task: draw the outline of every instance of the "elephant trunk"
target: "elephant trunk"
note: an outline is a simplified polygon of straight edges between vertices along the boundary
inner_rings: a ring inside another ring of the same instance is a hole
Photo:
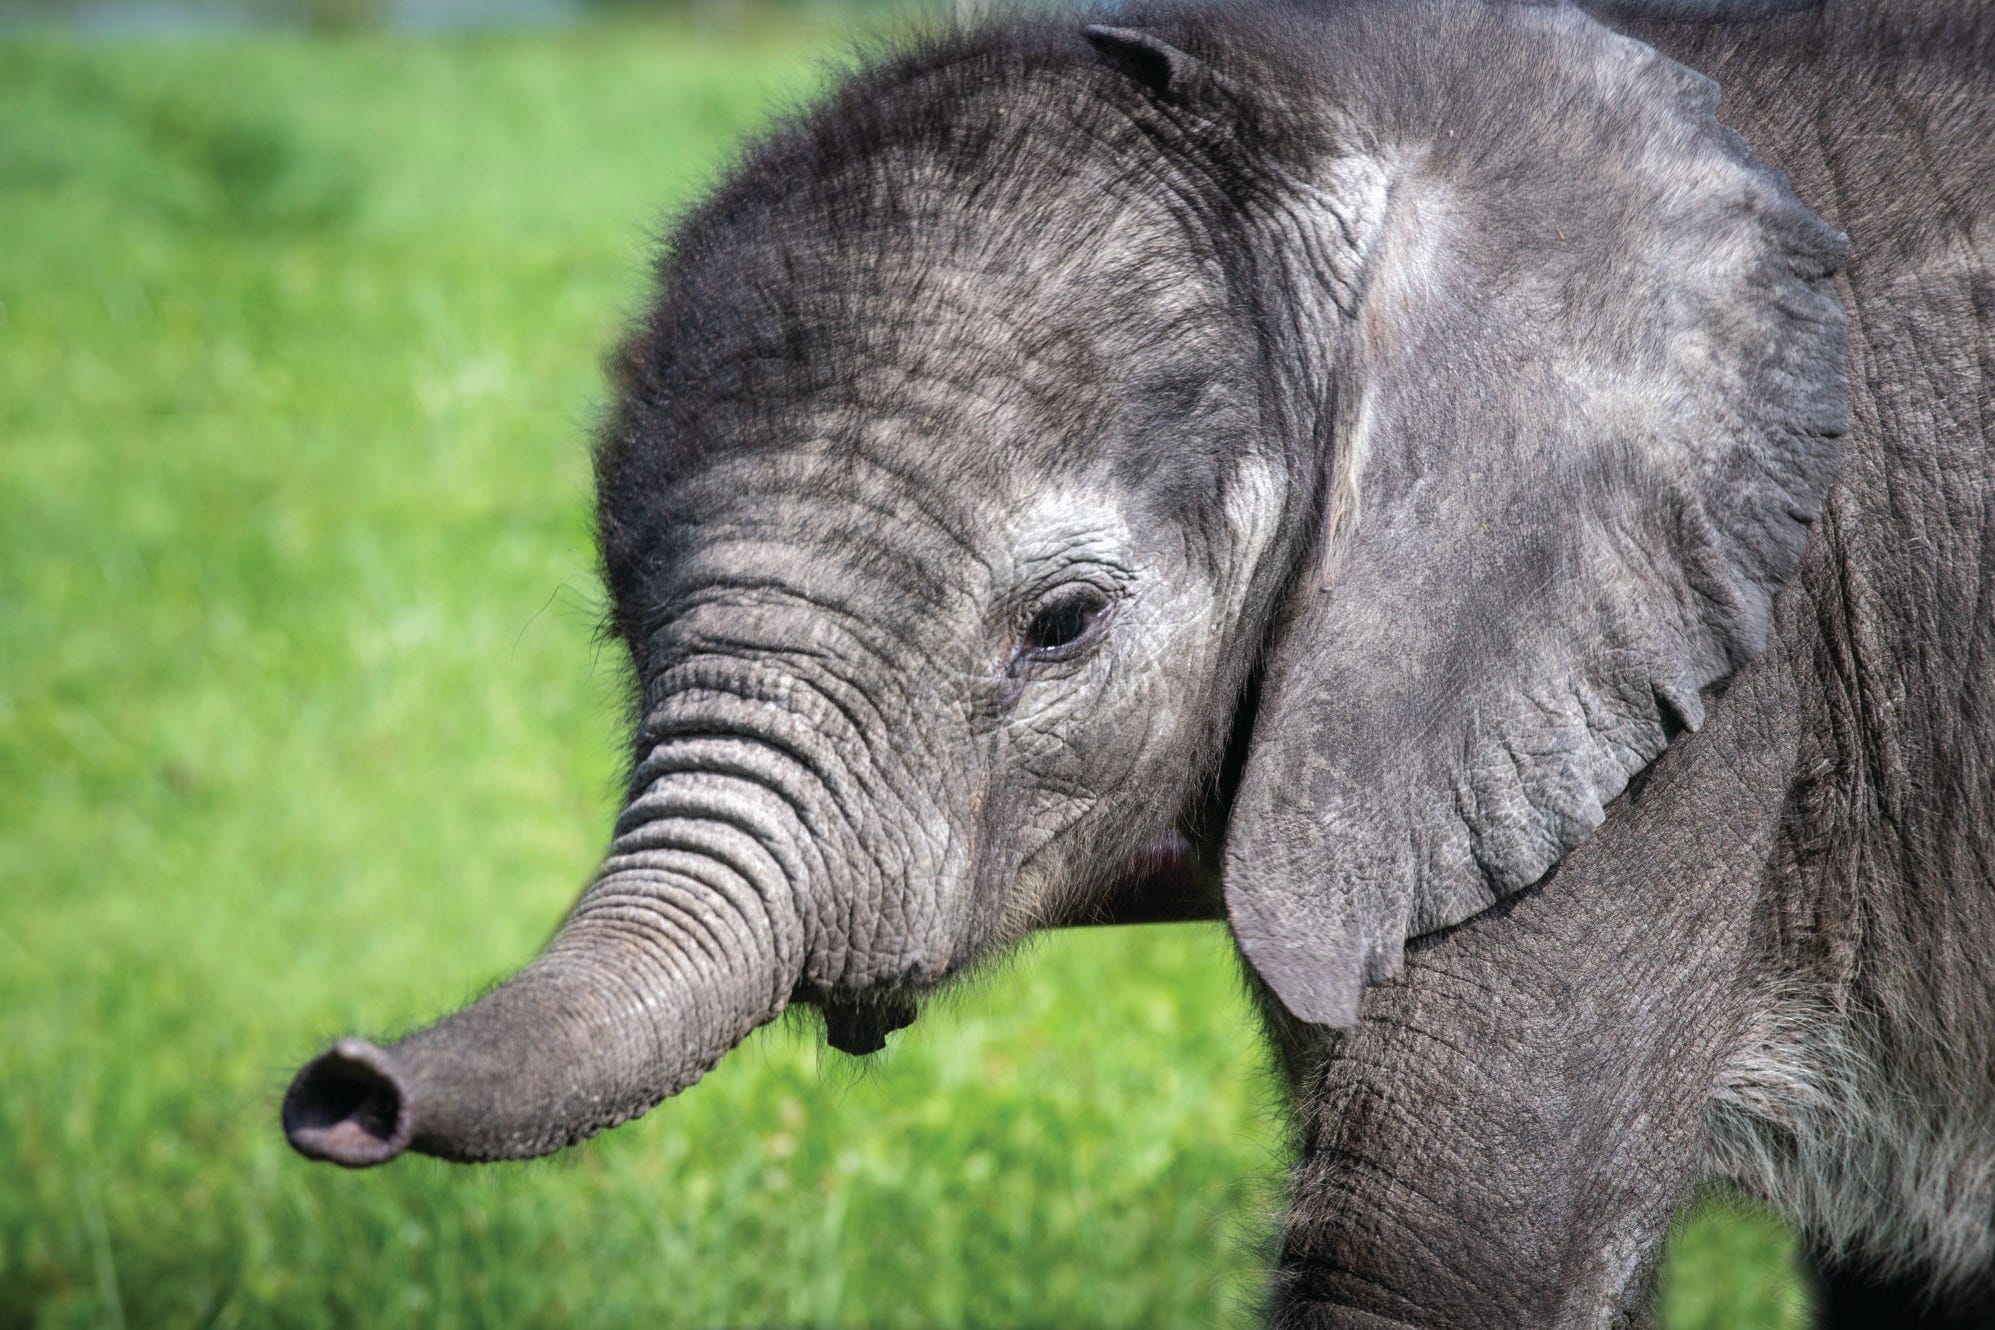
[[[291,1144],[306,1156],[356,1168],[379,1164],[408,1149],[461,1162],[524,1158],[552,1152],[644,1112],[697,1081],[750,1032],[781,1014],[802,975],[805,949],[796,895],[796,804],[768,778],[767,752],[743,753],[745,740],[681,742],[652,755],[639,772],[643,791],[625,813],[605,866],[544,952],[523,971],[465,1009],[389,1047],[345,1039],[300,1070],[285,1098],[282,1118]],[[701,747],[736,750],[722,763],[719,753],[685,751]]]

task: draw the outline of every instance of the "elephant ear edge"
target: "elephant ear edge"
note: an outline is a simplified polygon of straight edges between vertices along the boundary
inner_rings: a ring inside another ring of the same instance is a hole
[[[1262,695],[1229,824],[1223,869],[1227,913],[1246,960],[1297,1018],[1334,1027],[1353,1023],[1362,987],[1397,972],[1407,939],[1456,923],[1538,880],[1604,820],[1604,807],[1681,732],[1701,724],[1705,695],[1766,646],[1774,594],[1798,565],[1808,525],[1821,511],[1848,416],[1844,315],[1832,284],[1848,245],[1716,119],[1716,85],[1569,9],[1514,11],[1470,41],[1388,47],[1480,65],[1436,82],[1456,95],[1421,114],[1379,98],[1378,118],[1432,116],[1425,124],[1369,124],[1372,139],[1399,142],[1387,214],[1364,258],[1359,309],[1342,327],[1331,478],[1342,509],[1315,562],[1306,562],[1264,655]],[[1505,127],[1471,153],[1450,137],[1487,124]],[[1517,115],[1519,85],[1532,91],[1530,114]]]

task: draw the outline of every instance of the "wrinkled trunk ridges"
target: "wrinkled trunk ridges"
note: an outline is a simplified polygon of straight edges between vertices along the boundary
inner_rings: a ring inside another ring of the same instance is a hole
[[[301,1071],[285,1098],[284,1121],[293,1145],[308,1155],[356,1167],[382,1162],[408,1149],[466,1162],[545,1154],[636,1116],[696,1082],[749,1033],[781,1014],[801,978],[806,960],[805,921],[798,907],[806,865],[795,847],[807,845],[795,793],[777,789],[778,771],[736,739],[743,751],[724,777],[662,761],[657,778],[633,799],[601,871],[540,957],[485,998],[388,1048],[346,1039]]]

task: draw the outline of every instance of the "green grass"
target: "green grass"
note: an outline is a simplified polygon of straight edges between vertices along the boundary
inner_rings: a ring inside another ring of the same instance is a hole
[[[1283,1170],[1270,1091],[1222,934],[1215,926],[1060,935],[928,1015],[862,1074],[788,1027],[762,1032],[689,1096],[577,1152],[537,1165],[462,1171],[419,1159],[360,1176],[302,1164],[280,1142],[274,1109],[290,1068],[335,1032],[392,1030],[454,1005],[530,953],[583,881],[611,815],[620,689],[614,660],[593,642],[598,600],[586,530],[586,426],[599,400],[598,358],[639,293],[648,234],[773,103],[818,79],[811,38],[705,39],[641,27],[443,41],[240,39],[157,48],[38,41],[0,46],[0,1326],[1190,1326],[1250,1320]],[[1786,1239],[1768,1220],[1707,1211],[1687,1227],[1671,1269],[1669,1326],[1798,1326]]]

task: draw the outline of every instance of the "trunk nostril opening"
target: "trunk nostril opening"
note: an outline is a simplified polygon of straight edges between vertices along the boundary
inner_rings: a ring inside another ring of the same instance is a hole
[[[281,1116],[290,1144],[304,1156],[358,1169],[385,1162],[406,1150],[413,1133],[407,1093],[387,1053],[360,1040],[341,1040],[329,1051],[305,1066],[294,1080],[285,1097]]]

